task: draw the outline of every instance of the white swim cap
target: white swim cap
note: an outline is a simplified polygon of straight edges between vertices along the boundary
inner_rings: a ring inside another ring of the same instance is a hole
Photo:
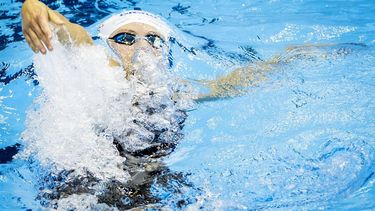
[[[170,27],[161,17],[145,11],[135,10],[128,11],[124,11],[119,14],[114,15],[108,19],[103,22],[99,27],[99,36],[103,39],[108,39],[111,34],[116,30],[122,26],[129,23],[134,23],[134,22],[147,24],[157,29],[160,34],[167,40],[170,38],[172,30]]]

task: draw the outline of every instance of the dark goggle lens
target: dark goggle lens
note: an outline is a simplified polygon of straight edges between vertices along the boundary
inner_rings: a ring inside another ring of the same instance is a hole
[[[134,44],[137,38],[136,35],[129,33],[119,33],[111,38],[109,38],[113,40],[117,43],[121,44],[130,45]],[[162,48],[165,42],[162,38],[157,35],[151,34],[149,34],[144,37],[152,47],[157,48]]]
[[[146,34],[145,39],[155,48],[161,48],[164,44],[165,43],[163,39],[157,35],[151,34],[147,35]]]
[[[134,44],[136,37],[134,34],[126,33],[121,33],[116,35],[112,38],[110,39],[114,40],[117,43],[123,44],[130,45]]]

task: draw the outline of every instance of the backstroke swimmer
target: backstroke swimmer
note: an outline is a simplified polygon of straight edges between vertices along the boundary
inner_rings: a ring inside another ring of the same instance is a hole
[[[168,50],[169,46],[168,42],[172,35],[172,30],[165,21],[156,15],[144,11],[136,10],[131,11],[125,11],[109,18],[99,27],[99,34],[107,43],[120,59],[120,63],[114,59],[109,59],[109,65],[114,66],[122,66],[127,75],[134,74],[131,67],[133,55],[136,50],[151,46],[155,57],[161,59],[167,59],[167,55],[162,53]],[[51,42],[52,32],[49,26],[49,23],[59,26],[64,26],[69,35],[60,30],[58,34],[59,41],[63,43],[74,42],[70,44],[83,45],[94,45],[93,40],[85,29],[79,25],[72,23],[59,13],[51,9],[38,0],[26,0],[22,8],[22,28],[26,41],[35,53],[47,54],[47,50],[54,50]],[[210,88],[210,93],[197,96],[195,100],[201,101],[219,98],[231,97],[240,95],[247,91],[243,87],[254,86],[264,79],[265,73],[275,68],[274,66],[283,63],[288,63],[298,57],[311,53],[309,49],[314,48],[335,45],[333,44],[324,44],[320,45],[308,45],[289,47],[284,55],[288,55],[289,52],[293,52],[293,55],[287,58],[284,56],[276,56],[268,61],[257,61],[253,64],[246,67],[236,69],[227,75],[222,76],[215,80],[200,81]],[[326,55],[320,55],[322,58]]]
[[[108,62],[110,66],[121,66],[124,70],[126,74],[126,78],[136,75],[137,73],[134,67],[134,58],[138,52],[147,51],[152,54],[152,59],[162,64],[166,64],[169,58],[169,42],[172,37],[173,32],[169,25],[160,17],[145,11],[135,10],[121,12],[121,13],[112,16],[103,22],[99,28],[99,36],[105,41],[118,57],[119,59],[109,58]],[[284,54],[274,57],[268,61],[256,61],[245,67],[236,69],[226,75],[220,77],[215,80],[193,81],[209,88],[209,94],[199,94],[193,99],[197,102],[237,96],[241,95],[249,91],[246,87],[255,86],[265,79],[266,73],[277,68],[278,65],[282,65],[290,62],[296,59],[308,57],[320,57],[325,58],[330,55],[321,51],[315,52],[318,47],[331,46],[329,43],[322,45],[307,45],[288,48]],[[22,10],[22,28],[26,41],[35,53],[41,52],[42,54],[46,54],[47,50],[52,51],[53,47],[51,43],[52,31],[49,24],[55,25],[59,30],[57,31],[58,39],[61,43],[71,45],[93,45],[94,43],[87,31],[79,25],[72,23],[61,14],[51,9],[43,3],[38,0],[26,0],[23,5]],[[154,153],[160,149],[165,149],[172,148],[180,136],[181,129],[186,116],[185,111],[178,111],[179,113],[170,128],[165,128],[162,130],[154,130],[150,125],[156,123],[134,122],[139,126],[144,128],[139,131],[144,131],[150,134],[146,139],[144,135],[138,134],[137,137],[142,137],[143,141],[149,143],[145,149],[137,149],[136,153],[132,150],[131,154],[136,155],[149,155]],[[114,141],[120,152],[129,152],[128,146],[115,137]],[[158,107],[153,110],[163,110]],[[160,68],[168,68],[166,65]],[[136,140],[136,138],[127,139]]]
[[[137,74],[136,68],[134,68],[134,58],[139,56],[139,52],[147,51],[147,55],[151,55],[151,59],[161,64],[160,68],[168,69],[169,49],[169,41],[173,33],[169,25],[160,17],[145,11],[134,10],[130,11],[125,11],[119,14],[114,15],[103,22],[99,28],[99,36],[105,41],[118,57],[118,59],[111,58],[108,60],[109,66],[120,66],[124,69],[127,80],[128,78]],[[27,42],[34,52],[45,54],[54,49],[51,43],[52,31],[49,24],[52,24],[58,27],[57,33],[58,39],[61,43],[69,45],[93,45],[93,40],[84,28],[76,24],[72,23],[59,13],[49,8],[44,4],[37,0],[26,0],[22,8],[22,24],[23,32]],[[174,119],[169,119],[170,124],[161,126],[159,122],[149,122],[149,118],[142,116],[134,116],[134,126],[138,128],[137,133],[133,130],[124,132],[118,136],[114,136],[114,142],[120,153],[141,156],[148,155],[159,156],[162,149],[170,151],[182,136],[181,131],[186,115],[185,111],[177,110],[175,114],[171,115]],[[262,66],[262,71],[258,71],[247,68],[240,68],[216,80],[204,81],[198,81],[201,85],[206,86],[210,89],[209,93],[196,96],[194,100],[199,101],[211,100],[220,98],[231,97],[243,94],[247,86],[253,85],[262,80],[266,71],[272,69],[275,61],[260,63],[253,66]],[[144,109],[145,116],[154,114],[146,111],[152,110],[163,114],[163,105],[158,106],[144,100],[141,102],[132,102],[135,107],[145,104],[153,109]],[[126,142],[136,143],[141,141],[140,147],[135,150],[130,147]]]
[[[105,41],[118,57],[117,59],[112,58],[108,59],[109,66],[121,66],[125,72],[126,78],[136,75],[137,69],[133,67],[135,54],[141,51],[148,51],[156,61],[161,59],[160,63],[166,64],[168,60],[169,41],[174,33],[166,22],[160,17],[145,11],[133,10],[114,15],[103,22],[99,29],[99,35]],[[61,14],[49,8],[38,0],[25,0],[22,9],[22,26],[25,39],[34,52],[45,54],[54,49],[51,43],[52,33],[50,23],[60,28],[57,32],[58,38],[61,43],[69,45],[94,45],[93,40],[85,29],[79,25],[72,23]],[[264,80],[266,73],[277,68],[277,65],[281,65],[302,57],[309,56],[327,57],[327,54],[315,55],[314,48],[321,47],[316,45],[306,46],[288,48],[286,53],[281,56],[276,56],[268,61],[257,61],[246,67],[236,69],[226,75],[222,76],[215,80],[195,81],[209,88],[209,93],[196,96],[194,100],[203,101],[238,96],[244,94],[249,90],[245,87],[254,86]],[[168,127],[161,130],[153,128],[154,122],[142,122],[136,119],[134,124],[143,128],[138,131],[151,135],[125,133],[129,136],[141,139],[148,147],[131,150],[122,140],[128,137],[114,137],[113,141],[122,156],[127,157],[127,164],[137,166],[141,163],[149,163],[149,161],[142,161],[143,157],[159,157],[166,154],[172,150],[180,137],[186,115],[185,111],[178,111]],[[132,181],[142,185],[146,184],[142,175],[134,174]],[[153,115],[154,111],[163,112],[157,105],[149,105],[154,107],[152,112],[145,111],[147,115]],[[136,101],[133,105],[138,106]],[[165,66],[160,68],[169,68]]]
[[[138,11],[126,11],[108,18],[100,27],[99,32],[100,37],[105,40],[112,50],[118,55],[120,62],[114,59],[108,61],[111,66],[122,66],[127,75],[134,74],[131,69],[133,53],[138,49],[151,47],[155,58],[167,59],[168,55],[159,55],[168,50],[172,31],[168,24],[159,17],[148,12]],[[63,43],[74,42],[71,44],[82,45],[93,45],[93,40],[85,29],[79,25],[72,23],[59,13],[49,8],[44,4],[38,0],[26,0],[22,9],[22,28],[26,41],[35,53],[41,52],[42,54],[46,54],[48,50],[54,50],[51,42],[52,32],[49,26],[49,23],[59,26],[64,26],[68,32],[71,39],[68,38],[68,35],[61,30],[58,34],[59,41]],[[265,72],[273,69],[272,65],[277,65],[279,61],[280,57],[276,57],[266,62],[256,62],[251,66],[237,69],[226,75],[221,77],[216,80],[202,81],[203,85],[209,86],[211,93],[197,96],[195,100],[199,101],[240,95],[247,91],[242,88],[258,84],[264,77]]]
[[[168,59],[168,54],[159,55],[160,53],[168,51],[169,45],[169,40],[172,35],[172,30],[166,22],[158,16],[144,11],[126,11],[111,17],[102,24],[99,29],[99,35],[119,57],[120,61],[113,59],[109,59],[109,65],[114,66],[122,66],[127,75],[133,74],[131,68],[132,62],[132,58],[136,50],[152,46],[153,51],[155,58]],[[228,74],[220,77],[215,80],[198,81],[203,85],[207,86],[210,90],[210,93],[196,96],[195,101],[203,101],[236,96],[241,95],[247,92],[246,87],[255,86],[265,79],[265,74],[271,70],[276,69],[278,65],[288,63],[298,58],[311,56],[324,58],[328,56],[323,52],[316,53],[315,50],[321,47],[334,46],[338,44],[317,44],[311,45],[292,46],[286,49],[286,52],[281,55],[277,55],[267,61],[257,61],[244,67],[233,70]],[[58,34],[59,41],[63,43],[74,42],[70,44],[83,45],[94,45],[93,41],[89,34],[82,26],[72,23],[58,12],[51,9],[38,0],[28,0],[23,4],[22,11],[22,30],[28,44],[35,53],[47,54],[47,50],[54,50],[51,42],[52,32],[49,26],[49,23],[59,26],[64,26],[69,35],[60,30]]]

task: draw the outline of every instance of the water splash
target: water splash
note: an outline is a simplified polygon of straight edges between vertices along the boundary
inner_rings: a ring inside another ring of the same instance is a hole
[[[130,115],[127,111],[129,104],[125,98],[130,99],[129,95],[122,98],[118,98],[122,93],[126,93],[130,85],[124,82],[124,75],[120,68],[109,68],[104,49],[94,46],[87,46],[79,48],[66,48],[55,42],[55,50],[44,56],[39,54],[35,58],[35,64],[40,84],[43,88],[41,95],[36,100],[36,105],[28,112],[27,127],[22,136],[26,144],[25,156],[33,155],[44,165],[52,165],[58,171],[74,169],[79,174],[86,172],[93,172],[95,176],[102,179],[114,177],[125,181],[127,176],[120,167],[124,159],[119,156],[115,148],[105,135],[97,135],[96,130],[96,125],[106,123],[112,127],[119,127],[123,119]]]
[[[39,197],[45,206],[62,207],[67,206],[72,203],[77,205],[83,200],[88,204],[97,204],[97,199],[95,195],[106,192],[106,183],[114,181],[124,184],[129,180],[130,174],[126,171],[124,154],[130,153],[139,155],[153,147],[151,154],[161,155],[169,152],[168,149],[174,146],[182,136],[181,131],[186,115],[186,109],[192,105],[191,96],[189,92],[190,88],[183,84],[156,59],[151,57],[150,52],[136,52],[133,60],[134,72],[127,80],[122,67],[109,67],[106,48],[98,46],[63,46],[53,39],[54,50],[46,55],[36,55],[34,59],[37,74],[42,90],[27,115],[26,128],[22,135],[25,148],[20,157],[36,161],[37,165],[35,172],[42,175],[41,184],[43,190]],[[75,197],[68,193],[76,193],[81,195]],[[55,200],[52,204],[49,200]]]

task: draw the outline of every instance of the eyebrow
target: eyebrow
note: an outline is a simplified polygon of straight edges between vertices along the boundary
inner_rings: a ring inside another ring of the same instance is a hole
[[[116,35],[122,33],[127,33],[135,35],[137,34],[135,31],[127,29],[122,29],[124,30],[121,30],[117,32],[116,31]]]
[[[136,32],[132,30],[126,29],[125,29],[120,32],[119,33],[124,32],[133,33],[131,34],[136,34]]]

